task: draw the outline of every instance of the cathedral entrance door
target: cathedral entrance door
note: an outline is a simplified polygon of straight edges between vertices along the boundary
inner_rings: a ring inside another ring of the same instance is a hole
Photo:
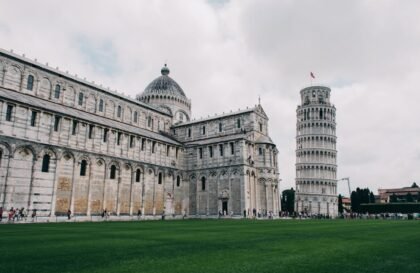
[[[222,209],[223,215],[228,215],[228,201],[226,200],[222,200]]]

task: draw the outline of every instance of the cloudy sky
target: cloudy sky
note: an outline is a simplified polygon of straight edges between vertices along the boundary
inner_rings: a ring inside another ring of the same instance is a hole
[[[337,109],[338,159],[338,177],[351,177],[352,187],[368,187],[376,191],[378,187],[395,187],[411,185],[413,181],[420,182],[420,51],[420,1],[333,1],[252,0],[115,1],[40,1],[0,0],[0,47],[27,56],[104,85],[133,96],[143,91],[147,84],[159,75],[161,66],[167,61],[172,76],[192,100],[193,116],[197,118],[255,105],[260,94],[263,106],[270,118],[269,127],[270,133],[280,152],[279,158],[282,189],[294,187],[296,108],[299,102],[299,90],[310,84],[309,74],[312,70],[316,76],[315,84],[323,84],[332,87],[332,100]],[[340,181],[339,191],[347,194],[347,188]]]

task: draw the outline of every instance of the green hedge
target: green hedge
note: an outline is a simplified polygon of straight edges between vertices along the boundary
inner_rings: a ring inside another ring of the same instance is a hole
[[[381,204],[373,203],[375,204],[370,203],[372,204],[361,204],[360,207],[361,212],[366,213],[366,212],[371,213],[377,214],[378,213],[420,213],[420,203],[391,203]]]

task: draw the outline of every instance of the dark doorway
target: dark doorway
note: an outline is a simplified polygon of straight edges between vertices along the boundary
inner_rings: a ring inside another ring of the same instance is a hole
[[[223,200],[222,203],[222,210],[224,215],[228,215],[228,202],[227,200]]]

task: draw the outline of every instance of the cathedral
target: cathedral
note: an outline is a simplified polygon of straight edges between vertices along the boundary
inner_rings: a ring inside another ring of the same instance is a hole
[[[178,83],[170,77],[170,70],[166,65],[160,70],[161,75],[154,80],[134,99],[79,77],[8,51],[0,50],[0,205],[5,211],[11,208],[25,208],[28,214],[35,212],[46,221],[57,221],[69,211],[80,220],[94,220],[106,210],[112,219],[131,219],[139,215],[146,219],[154,219],[164,215],[175,218],[184,216],[202,218],[209,218],[224,215],[228,217],[253,217],[257,214],[279,216],[279,176],[277,160],[278,150],[269,135],[268,117],[260,104],[238,111],[198,120],[192,120],[192,102]]]

